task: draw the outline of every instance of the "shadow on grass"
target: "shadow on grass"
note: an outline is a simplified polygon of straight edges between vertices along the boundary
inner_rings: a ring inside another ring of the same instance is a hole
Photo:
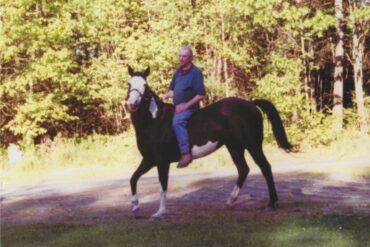
[[[203,219],[213,218],[212,214],[249,219],[256,217],[264,217],[283,216],[291,214],[325,214],[329,213],[365,215],[370,212],[370,181],[366,180],[345,182],[333,180],[323,174],[291,173],[275,174],[276,186],[280,200],[276,211],[267,210],[268,196],[267,186],[262,175],[250,175],[241,191],[239,198],[233,208],[229,209],[224,205],[235,184],[236,176],[216,177],[208,178],[207,174],[189,175],[179,175],[170,177],[167,205],[168,212],[164,219],[171,219],[185,221],[193,216]],[[2,215],[1,220],[3,228],[9,225],[43,223],[60,223],[71,222],[87,224],[123,222],[132,218],[130,210],[130,199],[129,179],[91,182],[76,182],[38,186],[25,186],[13,191],[2,191]],[[139,182],[138,187],[140,204],[142,208],[141,218],[146,219],[158,209],[159,197],[159,184],[156,177],[143,177]]]

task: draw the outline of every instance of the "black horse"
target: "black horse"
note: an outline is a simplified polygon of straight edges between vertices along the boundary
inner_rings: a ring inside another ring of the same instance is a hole
[[[248,101],[233,97],[229,97],[198,110],[190,119],[188,125],[189,139],[193,157],[198,158],[206,155],[225,145],[231,156],[237,168],[239,177],[227,203],[231,206],[236,200],[249,171],[244,155],[245,148],[247,149],[261,170],[267,182],[269,194],[269,207],[274,208],[278,198],[270,165],[265,156],[262,149],[263,135],[263,122],[261,110],[266,113],[272,125],[273,132],[279,146],[289,152],[293,147],[288,141],[280,116],[273,104],[266,100],[260,100]],[[180,160],[180,153],[172,126],[172,118],[174,114],[174,106],[161,101],[157,94],[151,90],[147,83],[146,79],[149,74],[149,68],[142,72],[134,72],[130,66],[127,70],[131,76],[127,96],[127,107],[130,112],[136,135],[138,148],[143,158],[139,166],[130,179],[132,196],[131,198],[133,214],[137,214],[139,207],[137,192],[137,183],[139,178],[153,167],[157,166],[161,188],[160,208],[152,217],[153,219],[161,217],[165,212],[165,205],[170,163]]]

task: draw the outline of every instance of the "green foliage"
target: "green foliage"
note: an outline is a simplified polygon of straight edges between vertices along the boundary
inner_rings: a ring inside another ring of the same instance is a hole
[[[360,25],[363,29],[364,31],[368,31],[368,30],[370,26],[370,6],[363,6],[363,7],[355,5],[355,8],[350,12],[349,19],[349,25],[352,29],[355,25]]]
[[[299,37],[300,34],[306,39],[311,39],[315,37],[321,37],[330,27],[334,27],[336,21],[334,16],[330,13],[326,13],[320,10],[314,10],[307,7],[302,7],[290,6],[286,1],[283,5],[283,10],[279,16],[285,22],[284,29],[287,33],[291,33],[295,37]]]
[[[128,77],[124,72],[122,62],[115,58],[103,56],[98,59],[93,60],[106,46],[105,42],[112,42],[106,38],[112,33],[110,20],[113,5],[101,5],[99,1],[87,2],[72,1],[68,3],[61,1],[44,2],[34,1],[4,1],[4,23],[1,35],[6,37],[0,44],[3,65],[2,69],[4,73],[0,87],[1,107],[2,113],[7,116],[7,120],[1,123],[2,131],[17,136],[21,136],[24,142],[28,144],[32,143],[34,139],[52,129],[58,132],[78,126],[85,125],[86,120],[82,113],[89,116],[91,111],[97,111],[98,122],[112,121],[122,118],[121,107],[123,91],[122,82]],[[96,126],[86,126],[87,129],[96,129]],[[4,136],[5,142],[9,140]],[[77,104],[81,106],[77,110]]]
[[[300,125],[294,125],[290,126],[290,131],[291,135],[295,140],[300,141],[305,141],[309,143],[313,146],[328,145],[334,141],[338,140],[338,134],[333,129],[334,118],[321,113],[316,113],[309,116],[307,114],[304,119],[304,124]]]
[[[56,102],[53,94],[44,95],[40,94],[36,94],[29,97],[24,104],[20,105],[17,110],[17,115],[5,126],[16,134],[22,134],[24,137],[25,144],[29,145],[33,143],[33,138],[39,135],[47,132],[47,127],[58,121],[64,121],[73,120],[74,118],[66,113],[67,108],[66,106],[54,107],[58,105],[58,102]]]
[[[322,37],[326,31],[330,28],[335,26],[335,21],[336,23],[335,17],[330,13],[326,13],[320,10],[317,10],[315,14],[312,18],[308,19],[306,19],[305,23],[305,27],[309,30],[305,36],[305,37],[309,38],[310,37]]]
[[[206,103],[211,103],[227,95],[236,95],[248,98],[247,94],[270,99],[276,104],[296,136],[304,136],[310,127],[326,121],[323,116],[316,116],[313,104],[306,101],[303,82],[306,71],[318,66],[322,59],[316,57],[314,42],[321,39],[326,43],[331,43],[328,31],[336,24],[332,6],[320,5],[316,9],[303,0],[301,4],[285,0],[201,1],[139,0],[129,1],[101,0],[83,1],[75,0],[69,1],[5,0],[1,3],[2,13],[0,51],[1,66],[0,101],[0,131],[1,145],[22,141],[28,145],[45,134],[62,133],[67,136],[101,133],[117,134],[128,128],[127,115],[122,106],[126,91],[127,64],[138,70],[151,66],[151,74],[148,79],[151,87],[159,93],[165,92],[177,64],[177,52],[182,45],[189,45],[194,48],[195,62],[204,73],[209,94]],[[368,24],[369,7],[357,7],[348,14],[349,25],[360,25],[365,31]]]
[[[302,94],[301,93],[302,83],[300,79],[300,74],[302,69],[302,65],[299,59],[290,59],[278,54],[272,54],[269,59],[269,63],[266,69],[269,73],[255,83],[257,86],[252,95],[255,98],[263,98],[268,99],[276,105],[282,115],[284,121],[287,121],[289,125],[296,121],[298,116],[302,115],[307,109],[307,105]]]
[[[314,113],[310,112],[312,108],[310,104],[305,98],[303,92],[303,84],[300,78],[300,74],[302,70],[302,65],[300,59],[290,59],[277,54],[273,54],[269,59],[270,63],[266,69],[271,72],[256,82],[257,86],[252,95],[253,98],[263,98],[268,99],[275,104],[288,130],[288,135],[292,141],[309,141],[313,144],[322,144],[326,145],[335,140],[338,135],[332,129],[333,119],[319,112]],[[265,131],[265,135],[269,140],[273,139],[271,131]]]

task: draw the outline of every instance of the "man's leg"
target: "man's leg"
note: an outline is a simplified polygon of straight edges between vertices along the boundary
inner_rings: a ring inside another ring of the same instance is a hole
[[[192,114],[193,114],[194,110],[188,110],[183,112],[175,114],[173,120],[173,128],[176,135],[179,147],[181,154],[181,158],[179,162],[177,167],[180,168],[186,167],[192,160],[192,158],[189,145],[189,140],[187,128],[187,124],[188,120]]]

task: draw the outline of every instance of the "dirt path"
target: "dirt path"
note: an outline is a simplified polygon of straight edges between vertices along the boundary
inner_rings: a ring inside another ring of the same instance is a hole
[[[240,218],[275,217],[290,214],[299,214],[303,215],[336,213],[341,214],[370,215],[370,178],[349,176],[345,174],[333,172],[320,173],[312,172],[312,164],[292,167],[281,165],[273,169],[277,189],[279,197],[278,210],[274,211],[267,210],[268,194],[265,181],[260,172],[254,167],[248,177],[237,202],[233,208],[226,208],[225,202],[235,184],[236,172],[232,167],[221,171],[206,173],[181,174],[177,173],[170,176],[166,219],[185,220],[190,216],[207,219],[213,217],[216,213]],[[6,188],[1,189],[1,222],[3,227],[12,225],[42,223],[107,223],[122,222],[133,219],[130,212],[130,197],[129,178],[115,180],[69,182],[59,183],[47,183]],[[143,177],[139,182],[138,187],[142,218],[146,219],[157,210],[159,201],[159,184],[156,176],[149,175]],[[344,165],[370,167],[370,159],[342,163]],[[331,166],[334,164],[322,163],[315,166]]]

